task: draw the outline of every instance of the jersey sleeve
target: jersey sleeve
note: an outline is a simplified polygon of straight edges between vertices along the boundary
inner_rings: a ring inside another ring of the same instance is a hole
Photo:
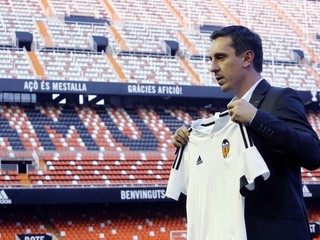
[[[259,189],[262,184],[269,178],[270,172],[264,160],[256,147],[255,147],[247,129],[243,124],[239,124],[240,129],[243,141],[245,147],[243,152],[240,155],[240,161],[242,165],[242,169],[243,173],[242,177],[240,179],[240,192],[244,197],[248,196],[252,194]]]
[[[245,149],[242,153],[240,157],[240,161],[242,162],[243,166],[243,175],[240,179],[240,191],[241,195],[246,196],[248,196],[254,193],[261,185],[265,181],[269,178],[270,174],[270,172],[264,160],[255,146],[251,146],[251,147]]]
[[[166,191],[166,196],[175,200],[179,199],[181,193],[187,195],[188,175],[187,165],[186,161],[186,157],[187,153],[186,152],[187,146],[185,145],[177,150],[174,162],[172,166]]]

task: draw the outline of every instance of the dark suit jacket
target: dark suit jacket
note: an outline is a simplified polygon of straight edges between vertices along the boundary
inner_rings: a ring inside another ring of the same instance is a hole
[[[249,126],[252,139],[260,152],[269,168],[271,174],[270,177],[253,196],[247,197],[245,201],[245,215],[248,238],[248,240],[310,240],[309,228],[302,190],[301,172],[300,171],[301,167],[312,170],[317,169],[320,165],[320,144],[319,139],[308,122],[303,104],[295,90],[287,88],[278,88],[270,86],[267,81],[262,80],[258,85],[253,93],[250,102],[259,109]]]

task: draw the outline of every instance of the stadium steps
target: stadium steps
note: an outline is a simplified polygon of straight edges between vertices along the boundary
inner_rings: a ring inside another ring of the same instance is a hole
[[[278,4],[271,0],[267,0],[269,1],[266,1],[271,7],[273,11],[277,13],[282,19],[284,19],[297,35],[302,36],[304,35],[304,33],[299,26],[294,23],[289,17],[278,5]]]
[[[107,58],[110,64],[117,74],[120,79],[124,82],[128,82],[128,80],[127,80],[125,75],[120,66],[115,60],[113,57],[114,56],[109,55],[108,57],[107,55]]]
[[[181,16],[180,12],[175,8],[169,0],[164,0],[165,5],[167,6],[170,11],[171,11],[178,21],[181,26],[186,26],[185,20],[184,20],[183,16]]]
[[[52,222],[50,218],[49,220],[49,216],[48,216],[38,208],[37,210],[37,214],[41,222],[44,226],[46,230],[46,233],[52,234],[52,239],[54,240],[58,240],[63,239],[60,237],[60,233],[59,230],[55,228],[54,224]]]
[[[233,24],[237,25],[241,25],[241,24],[240,20],[233,15],[228,9],[229,8],[225,8],[227,7],[222,4],[220,0],[213,0],[214,3],[220,8],[227,18],[231,20],[233,23]]]
[[[52,226],[52,224],[47,221],[43,221],[44,223],[44,225],[47,231],[45,232],[51,234],[52,234],[52,239],[55,240],[59,240],[64,238],[60,237],[60,235],[59,231]],[[57,237],[58,235],[59,237]]]
[[[111,26],[109,28],[112,33],[114,37],[115,41],[118,45],[122,51],[129,51],[129,49],[126,43],[123,39],[120,34],[115,27]]]
[[[304,41],[300,40],[299,43],[302,48],[305,49],[312,58],[315,63],[319,63],[320,61],[320,59],[317,54],[312,48],[308,47]],[[310,70],[314,72],[315,79],[320,79],[320,77],[319,73],[315,70],[313,68],[309,67],[309,68],[306,69],[309,70]],[[318,82],[319,84],[319,81]]]
[[[31,187],[31,182],[27,174],[25,173],[20,173],[18,174],[21,181],[21,184],[26,187]]]
[[[305,34],[303,30],[284,12],[278,5],[278,4],[271,0],[265,1],[270,5],[274,12],[276,12],[280,17],[286,21],[291,28],[297,35],[302,37],[306,35]],[[305,41],[300,40],[299,43],[302,48],[307,51],[315,62],[319,62],[319,59],[317,55],[314,51],[314,50],[307,46],[304,42]]]
[[[44,22],[37,22],[37,26],[41,36],[43,40],[46,47],[54,47],[55,45],[55,44],[50,35]]]
[[[119,21],[121,20],[118,15],[115,11],[112,6],[109,2],[108,0],[101,0],[102,3],[109,14],[111,18],[111,21],[114,22]]]
[[[44,171],[46,168],[46,164],[44,160],[43,159],[39,159],[39,167],[38,165],[39,169],[40,169]]]
[[[44,74],[44,69],[42,67],[36,54],[34,53],[36,52],[26,52],[29,54],[27,54],[29,58],[29,59],[32,64],[34,70],[38,76],[39,77],[42,79],[46,79],[45,72]]]
[[[50,16],[54,16],[54,13],[48,2],[48,0],[41,0],[38,2],[40,2],[45,14],[45,15]]]
[[[53,239],[63,239],[60,237],[56,237],[59,236],[60,236],[60,234],[58,230],[53,227],[51,223],[45,222],[44,225],[47,230],[47,233],[51,233],[53,236],[52,235]]]
[[[178,32],[178,36],[179,38],[188,49],[192,55],[199,55],[199,53],[192,42],[187,38],[185,34],[181,31],[182,32]]]
[[[188,61],[184,59],[180,59],[179,61],[181,65],[188,73],[192,78],[194,83],[196,84],[194,85],[201,85],[201,81],[199,76],[198,75],[192,68],[188,62]]]

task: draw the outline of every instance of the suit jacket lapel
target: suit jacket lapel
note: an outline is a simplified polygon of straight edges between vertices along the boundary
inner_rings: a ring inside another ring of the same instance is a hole
[[[253,92],[253,93],[249,102],[255,106],[257,108],[259,108],[264,98],[270,87],[270,85],[264,78],[257,86]]]

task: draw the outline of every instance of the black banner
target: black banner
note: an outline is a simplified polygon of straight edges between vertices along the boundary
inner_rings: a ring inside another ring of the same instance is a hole
[[[320,198],[320,184],[304,184],[302,188],[303,192],[303,196],[306,198]]]
[[[319,228],[319,224],[315,223],[311,223],[309,224],[310,230],[310,232],[312,237],[316,237],[319,236],[320,231]]]
[[[14,189],[0,189],[0,205],[19,204],[54,204],[77,203],[84,203],[129,202],[141,202],[164,201],[172,201],[165,196],[166,187],[135,187],[127,188],[129,187],[106,188],[97,187],[87,188],[75,188],[71,186],[68,188],[57,188]]]
[[[43,188],[37,188],[27,189],[21,188],[11,189],[0,189],[0,205],[19,204],[55,204],[78,203],[89,203],[134,202],[170,201],[174,201],[165,196],[166,186],[158,187],[72,187],[74,186],[65,187],[59,186],[61,187]],[[304,198],[320,198],[320,184],[312,184],[306,185],[303,185]]]
[[[230,93],[225,93],[221,91],[220,87],[206,86],[173,85],[157,84],[120,83],[108,82],[69,81],[65,80],[61,81],[55,80],[41,80],[19,79],[1,79],[0,92],[35,93],[47,93],[82,94],[105,95],[129,95],[150,96],[173,97],[187,97],[202,98],[225,99],[230,99],[234,96]],[[310,102],[312,98],[310,91],[298,91],[299,94],[304,103]],[[317,101],[320,101],[320,92],[316,93]]]
[[[0,91],[7,92],[17,92],[22,93],[26,92],[31,93],[68,93],[114,95],[133,95],[156,96],[171,97],[169,96],[182,97],[213,98],[222,98],[224,99],[233,97],[229,94],[223,93],[219,87],[191,86],[152,84],[121,83],[115,83],[111,82],[107,83],[99,82],[77,81],[61,81],[49,80],[7,79],[1,79]]]
[[[47,234],[18,234],[16,238],[16,240],[52,240],[52,236]]]

